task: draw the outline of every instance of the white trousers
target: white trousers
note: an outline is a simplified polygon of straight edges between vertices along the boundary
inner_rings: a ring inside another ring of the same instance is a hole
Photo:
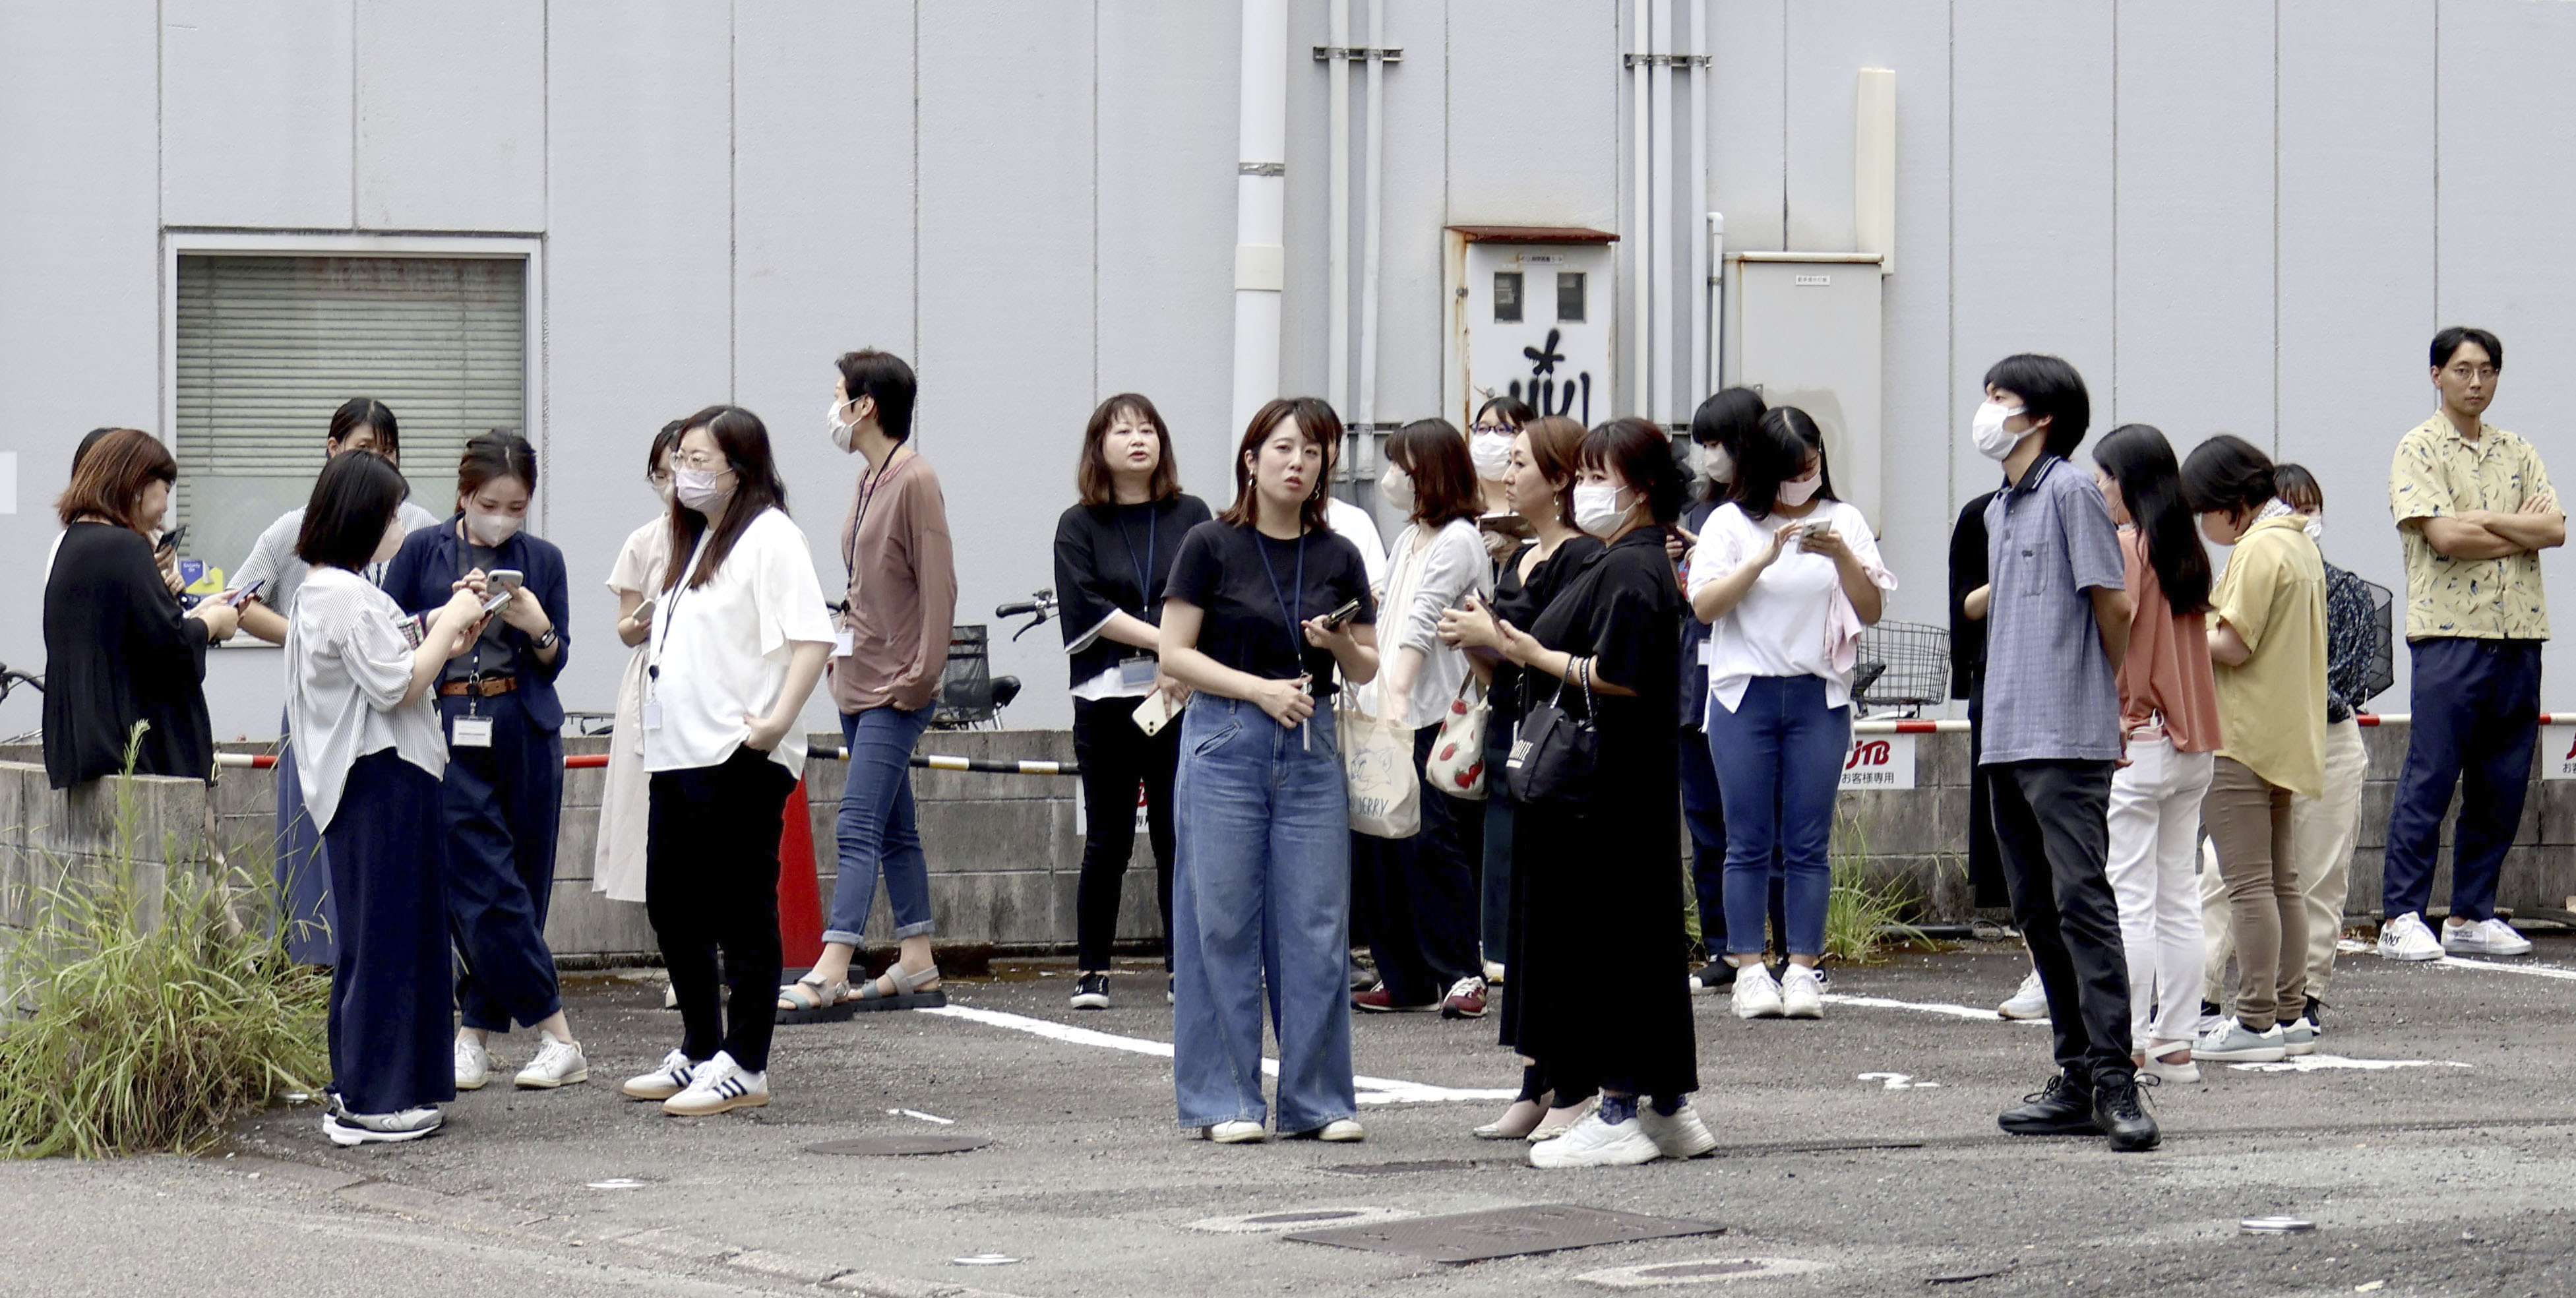
[[[2323,797],[2315,799],[2294,795],[2292,807],[2294,848],[2299,879],[2307,904],[2306,995],[2322,998],[2333,971],[2348,899],[2350,865],[2358,840],[2361,795],[2369,772],[2369,758],[2357,722],[2349,719],[2326,727]],[[2203,973],[2203,999],[2226,1005],[2226,968],[2235,950],[2230,900],[2213,862],[2202,878],[2201,896],[2207,948]],[[2301,1008],[2284,1006],[2281,1011],[2286,1016]]]
[[[2183,1041],[2196,1035],[2204,934],[2194,858],[2202,798],[2212,778],[2213,754],[2177,752],[2168,738],[2133,739],[2128,746],[2129,765],[2115,770],[2107,810],[2109,841],[2107,869],[2118,907],[2130,988],[2132,1041],[2142,1053],[2150,1040]]]

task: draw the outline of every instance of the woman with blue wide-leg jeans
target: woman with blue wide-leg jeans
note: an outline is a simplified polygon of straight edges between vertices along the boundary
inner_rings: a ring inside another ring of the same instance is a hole
[[[874,897],[877,874],[882,870],[898,941],[935,932],[929,899],[926,860],[918,831],[909,773],[912,751],[931,720],[932,708],[912,710],[883,706],[840,717],[848,756],[847,777],[836,820],[838,876],[824,942],[859,945]]]
[[[1175,1077],[1180,1122],[1195,1129],[1236,1121],[1263,1123],[1263,1003],[1265,990],[1280,1046],[1277,1127],[1282,1132],[1311,1132],[1356,1113],[1346,975],[1350,894],[1348,812],[1333,715],[1323,708],[1297,729],[1283,728],[1253,703],[1199,694],[1183,716],[1177,784],[1178,863],[1174,897]]]

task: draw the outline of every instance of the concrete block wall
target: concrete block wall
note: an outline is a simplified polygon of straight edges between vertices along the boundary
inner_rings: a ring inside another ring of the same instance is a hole
[[[118,783],[108,779],[60,792],[51,789],[41,760],[10,760],[27,756],[22,747],[0,755],[0,947],[5,947],[36,917],[44,890],[98,877],[119,856]],[[234,835],[215,807],[213,786],[191,780],[138,776],[129,787],[134,809],[130,826],[136,885],[150,910],[171,870],[265,869],[266,835],[254,843]]]

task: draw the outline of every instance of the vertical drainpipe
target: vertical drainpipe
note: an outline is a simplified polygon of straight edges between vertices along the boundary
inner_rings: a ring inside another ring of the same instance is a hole
[[[1690,152],[1689,211],[1703,211],[1708,200],[1708,38],[1707,15],[1709,0],[1686,0],[1690,8],[1689,70]],[[1711,361],[1711,317],[1718,300],[1711,276],[1710,238],[1692,238],[1690,271],[1691,379],[1688,400],[1693,405],[1717,388],[1715,364]]]
[[[1328,189],[1327,400],[1346,417],[1352,410],[1349,381],[1350,325],[1349,275],[1351,200],[1350,171],[1350,90],[1348,48],[1350,44],[1349,0],[1328,0]]]
[[[1652,110],[1652,213],[1648,222],[1653,282],[1658,289],[1651,324],[1653,381],[1647,416],[1660,424],[1671,424],[1675,357],[1672,287],[1674,283],[1672,160],[1673,120],[1672,70],[1668,62],[1659,58],[1649,69]],[[1673,0],[1652,0],[1649,36],[1658,54],[1668,52],[1676,45],[1672,38]]]
[[[1385,127],[1384,54],[1387,47],[1385,27],[1385,0],[1369,0],[1369,55],[1365,87],[1367,127],[1364,162],[1366,191],[1362,262],[1358,418],[1366,426],[1377,421],[1376,394],[1378,371],[1383,164]],[[1362,441],[1371,448],[1376,444],[1373,431]]]
[[[1261,405],[1279,394],[1282,295],[1284,287],[1284,162],[1286,125],[1288,24],[1286,0],[1243,0],[1238,165],[1238,224],[1235,263],[1235,316],[1231,428],[1242,430]]]
[[[1633,127],[1633,214],[1630,233],[1635,243],[1631,251],[1632,279],[1629,348],[1634,398],[1631,414],[1648,417],[1651,408],[1650,347],[1651,297],[1651,155],[1650,100],[1647,57],[1651,51],[1648,23],[1651,0],[1633,0],[1631,20]]]

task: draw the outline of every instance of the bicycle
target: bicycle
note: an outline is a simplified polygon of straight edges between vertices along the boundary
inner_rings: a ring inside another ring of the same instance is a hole
[[[953,625],[950,650],[931,724],[932,729],[961,729],[987,725],[999,728],[998,713],[1016,699],[1023,685],[1015,676],[991,676],[988,627],[979,624]],[[1054,591],[1038,591],[1029,600],[1003,604],[994,611],[997,618],[1031,618],[1010,637],[1014,641],[1053,616],[1057,603]]]

